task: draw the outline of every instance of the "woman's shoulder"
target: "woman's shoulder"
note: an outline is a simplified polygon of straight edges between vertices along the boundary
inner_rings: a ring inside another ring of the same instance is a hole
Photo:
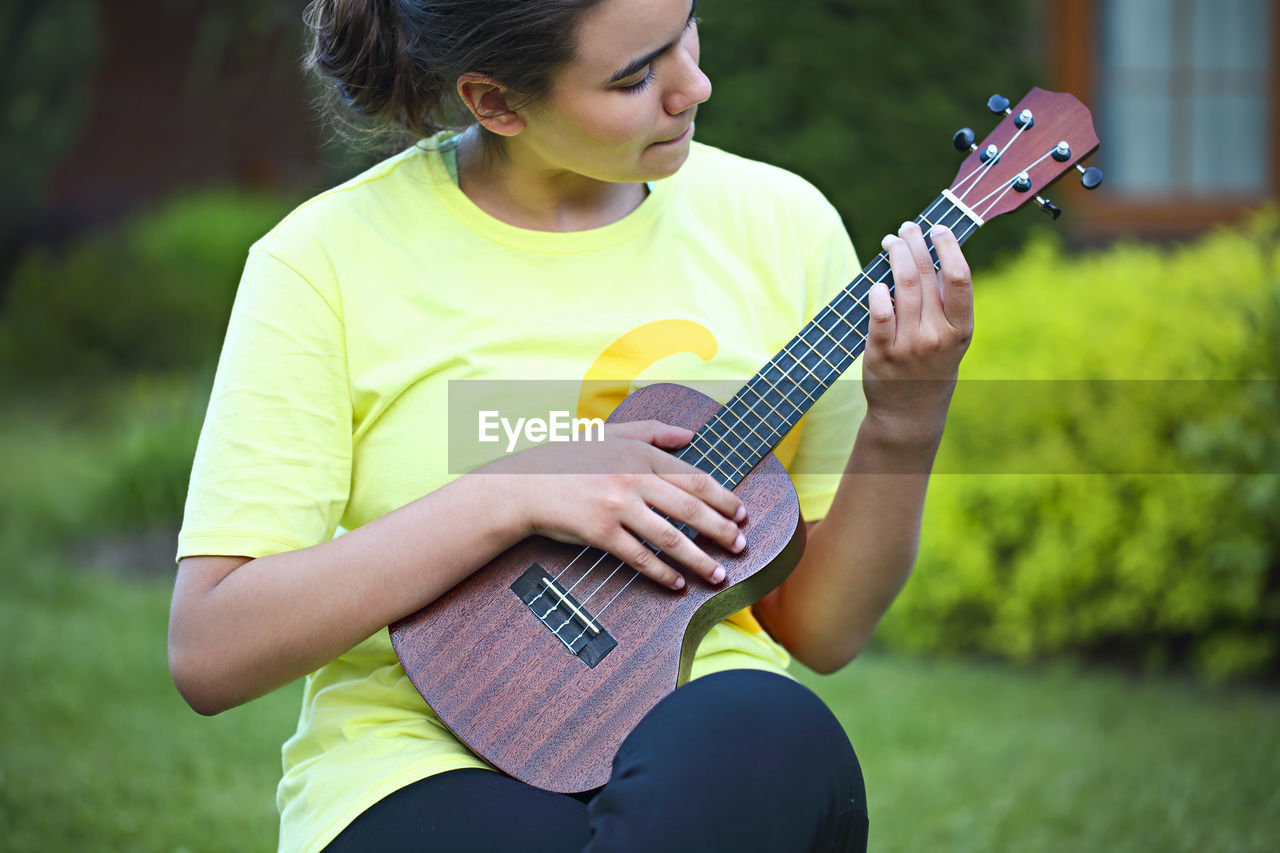
[[[406,219],[423,213],[424,187],[433,180],[427,164],[428,159],[439,156],[434,150],[418,143],[380,161],[351,178],[310,198],[294,209],[253,245],[250,251],[263,251],[282,256],[306,255],[319,251],[340,249],[342,244],[360,240],[372,230],[385,234],[407,227]]]

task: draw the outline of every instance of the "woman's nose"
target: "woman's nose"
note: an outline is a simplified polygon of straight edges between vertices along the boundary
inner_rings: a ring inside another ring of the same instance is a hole
[[[665,110],[671,115],[677,115],[709,99],[712,89],[710,80],[698,65],[698,54],[696,50],[684,52],[682,59],[680,75],[676,84],[669,90],[664,103]]]

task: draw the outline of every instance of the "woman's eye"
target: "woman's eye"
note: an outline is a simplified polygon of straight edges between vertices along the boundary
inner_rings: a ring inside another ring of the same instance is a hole
[[[621,87],[621,90],[633,93],[637,93],[642,91],[650,85],[654,78],[654,70],[652,65],[650,65],[644,77],[636,83]]]
[[[644,77],[636,83],[619,87],[619,90],[631,93],[638,93],[644,90],[653,82],[655,75],[654,65],[650,64]],[[686,25],[686,31],[694,27],[701,22],[701,18],[691,15]]]

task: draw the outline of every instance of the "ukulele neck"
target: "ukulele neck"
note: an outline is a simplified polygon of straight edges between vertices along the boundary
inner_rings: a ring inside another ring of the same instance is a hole
[[[717,414],[695,434],[682,458],[709,474],[731,489],[795,426],[814,403],[849,368],[865,348],[870,321],[867,294],[875,283],[884,282],[893,294],[894,283],[887,254],[881,250],[872,261],[742,387]],[[939,264],[930,231],[935,225],[946,225],[962,244],[983,222],[948,191],[944,191],[914,220],[921,226],[936,270]]]

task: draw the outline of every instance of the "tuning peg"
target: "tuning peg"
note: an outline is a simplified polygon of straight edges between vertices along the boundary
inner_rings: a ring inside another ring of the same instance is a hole
[[[1045,213],[1049,215],[1055,220],[1060,216],[1062,211],[1058,206],[1048,199],[1037,195],[1035,199]]]
[[[976,150],[975,139],[975,133],[971,128],[965,127],[957,131],[953,137],[953,145],[959,152],[966,153]]]
[[[1008,115],[1010,112],[1010,103],[1009,99],[999,94],[993,94],[989,99],[987,103],[988,109],[994,114],[998,115],[1003,114]]]
[[[1094,167],[1085,168],[1076,163],[1075,169],[1082,175],[1081,182],[1085,189],[1090,190],[1094,189],[1102,183],[1104,176],[1102,170]]]

